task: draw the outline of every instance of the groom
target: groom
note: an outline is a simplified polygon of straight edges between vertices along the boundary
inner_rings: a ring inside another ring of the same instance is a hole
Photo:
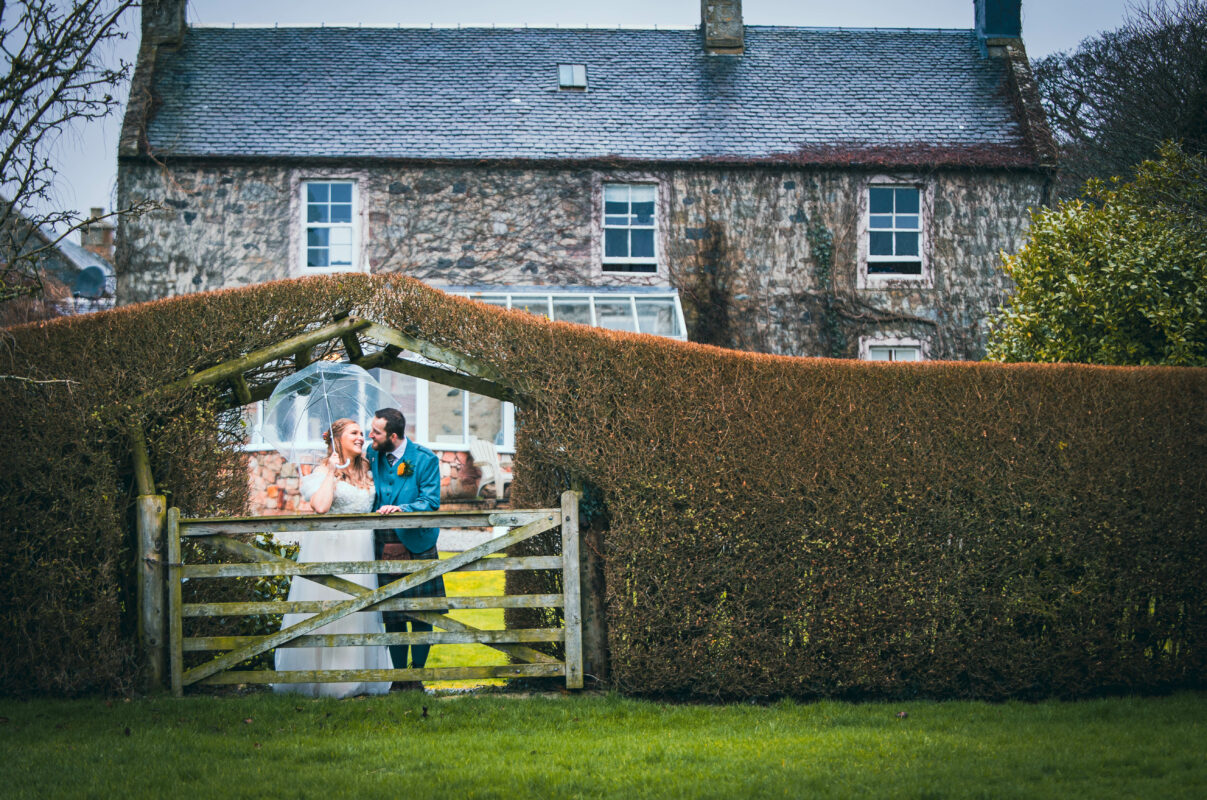
[[[397,408],[385,408],[375,412],[369,435],[372,447],[366,454],[369,458],[375,490],[373,510],[380,514],[438,510],[440,505],[440,463],[432,451],[405,438],[406,418]],[[375,530],[375,557],[379,560],[404,560],[437,559],[438,527]],[[409,621],[412,632],[430,632],[433,625],[405,617],[404,612],[383,612],[386,632],[406,632]],[[395,597],[445,597],[445,589],[442,575],[401,593]],[[425,666],[431,645],[411,645],[411,667],[419,669]],[[406,669],[408,646],[404,644],[389,646],[394,669]],[[404,574],[381,574],[379,578],[379,587],[402,578]],[[422,690],[422,682],[395,683],[395,688]]]

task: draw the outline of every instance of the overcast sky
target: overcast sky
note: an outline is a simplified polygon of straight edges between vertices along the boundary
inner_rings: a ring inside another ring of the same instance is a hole
[[[280,0],[188,0],[189,24],[229,24],[502,25],[516,24],[607,27],[616,25],[691,27],[699,23],[700,0],[612,0],[601,4],[568,2],[564,0],[445,0],[441,3],[402,0]],[[972,28],[973,0],[767,0],[745,0],[742,13],[746,24],[839,27]],[[116,192],[116,150],[121,118],[117,116],[66,135],[59,141],[56,153],[62,177],[55,187],[58,206],[83,211],[95,206],[112,207]],[[1129,1],[1121,0],[1023,0],[1023,38],[1032,58],[1076,47],[1081,40],[1121,26]],[[130,61],[137,47],[137,13],[125,20],[131,33],[121,52]]]

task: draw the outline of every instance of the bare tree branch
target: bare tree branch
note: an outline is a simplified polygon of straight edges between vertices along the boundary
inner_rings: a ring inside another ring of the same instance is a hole
[[[120,60],[114,67],[104,64],[104,46],[127,35],[117,25],[123,14],[138,3],[133,0],[19,0],[0,3],[0,45],[9,69],[0,82],[0,304],[21,297],[40,297],[45,291],[42,260],[64,238],[89,223],[90,218],[75,210],[46,211],[52,204],[52,188],[57,172],[47,150],[70,124],[101,119],[119,107],[113,90],[128,78],[132,65]],[[115,213],[130,213],[136,209],[126,209]]]
[[[1179,141],[1188,153],[1207,153],[1207,4],[1202,0],[1159,0],[1130,6],[1125,24],[1118,30],[1085,40],[1075,52],[1055,54],[1036,61],[1033,66],[1052,128],[1061,147],[1062,179],[1060,195],[1076,195],[1089,178],[1130,177],[1136,164],[1154,157],[1163,141]]]

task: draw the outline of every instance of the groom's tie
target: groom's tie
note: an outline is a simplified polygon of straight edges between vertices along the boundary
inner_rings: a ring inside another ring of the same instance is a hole
[[[387,462],[389,467],[393,468],[397,460],[394,453],[389,453],[386,457]]]

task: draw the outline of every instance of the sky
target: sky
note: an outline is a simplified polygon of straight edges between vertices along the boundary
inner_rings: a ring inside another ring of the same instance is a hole
[[[568,2],[564,0],[445,0],[441,3],[410,0],[272,0],[189,0],[187,14],[189,24],[218,25],[228,24],[427,25],[558,25],[566,27],[653,26],[693,27],[699,23],[700,0],[611,0],[602,4]],[[744,0],[743,17],[746,24],[836,27],[972,28],[974,0]],[[53,156],[61,170],[54,191],[57,207],[85,212],[92,207],[112,208],[116,197],[116,151],[120,130],[120,114],[65,133],[56,144]],[[1023,40],[1031,58],[1076,48],[1080,41],[1123,24],[1129,0],[1023,0]],[[107,57],[133,60],[137,47],[138,14],[132,12],[124,22],[130,37]]]

